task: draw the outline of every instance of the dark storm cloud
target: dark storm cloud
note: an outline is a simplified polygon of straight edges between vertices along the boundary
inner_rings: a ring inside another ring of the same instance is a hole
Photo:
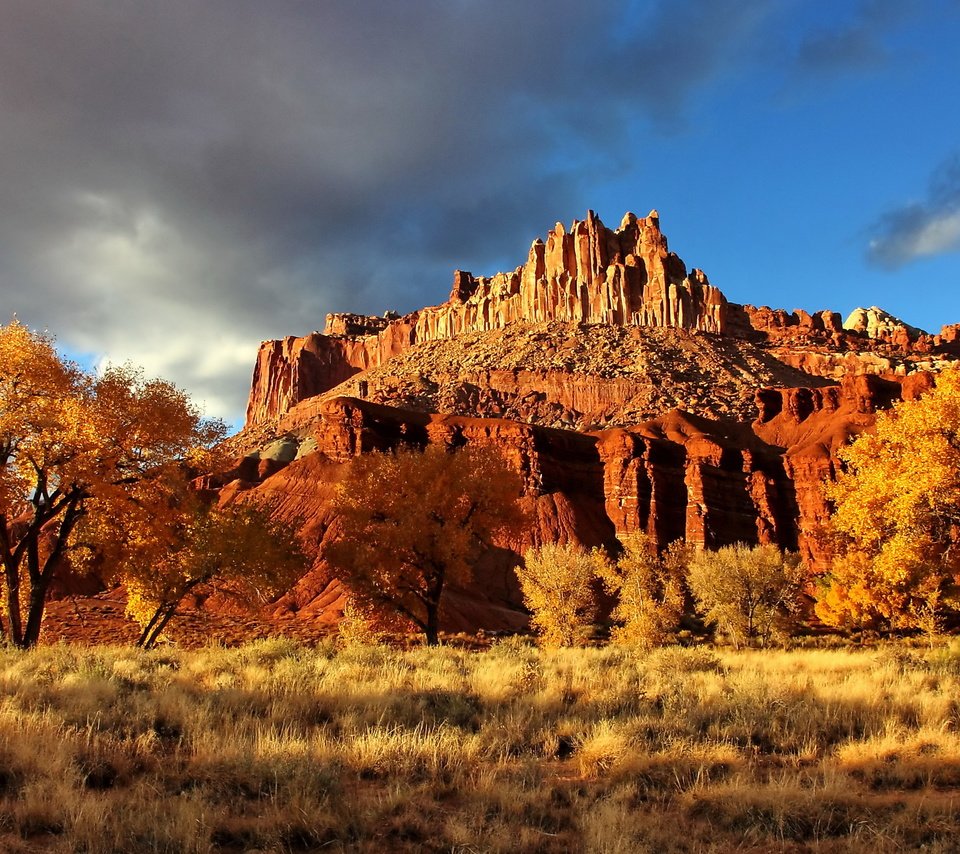
[[[509,265],[522,262],[526,242],[570,210],[581,186],[616,167],[627,123],[643,116],[661,129],[682,122],[684,99],[726,67],[763,18],[763,6],[732,2],[612,3],[440,0],[412,3],[221,0],[120,3],[103,0],[1,0],[0,53],[0,274],[5,313],[48,327],[73,349],[134,360],[181,383],[215,410],[235,412],[245,393],[257,340],[309,330],[330,310],[406,310],[443,299],[453,266],[468,265],[483,273],[515,251]]]
[[[845,25],[828,22],[809,31],[799,43],[796,58],[798,68],[802,71],[821,73],[832,73],[867,69],[885,64],[892,56],[886,41],[891,31],[913,20],[925,9],[930,8],[931,0],[863,0],[855,8],[852,18]]]
[[[920,258],[948,253],[960,252],[960,152],[941,163],[932,175],[926,200],[912,203],[886,213],[873,224],[866,259],[873,265],[888,269],[895,269]]]

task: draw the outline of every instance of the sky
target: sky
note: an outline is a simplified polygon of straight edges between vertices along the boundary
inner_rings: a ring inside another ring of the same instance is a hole
[[[656,207],[672,250],[707,274],[732,302],[842,312],[874,304],[930,332],[960,318],[960,0],[549,0],[269,0],[0,0],[0,323],[14,318],[55,335],[61,349],[87,366],[131,362],[186,389],[206,414],[240,425],[259,341],[323,329],[326,312],[406,312],[445,300],[455,268],[486,276],[522,264],[533,239],[594,209],[613,228],[628,209],[642,216]]]

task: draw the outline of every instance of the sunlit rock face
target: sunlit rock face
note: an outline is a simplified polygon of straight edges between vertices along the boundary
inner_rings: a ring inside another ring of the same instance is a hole
[[[893,344],[906,347],[924,337],[928,337],[924,331],[909,325],[880,308],[874,306],[869,308],[856,308],[846,319],[843,324],[844,329],[862,334],[871,339],[886,341]]]
[[[876,308],[857,310],[845,322],[837,312],[793,310],[733,304],[696,269],[690,271],[668,248],[655,210],[642,219],[628,213],[613,231],[592,213],[533,242],[526,262],[512,272],[483,278],[457,270],[448,301],[404,316],[327,315],[325,331],[263,343],[257,357],[245,429],[234,441],[242,461],[205,483],[225,501],[267,497],[278,513],[303,525],[306,538],[322,545],[337,532],[333,498],[344,467],[354,456],[406,444],[484,445],[496,448],[522,476],[532,523],[519,540],[501,543],[469,589],[452,591],[452,627],[511,627],[524,622],[513,567],[526,547],[552,541],[614,548],[628,533],[645,531],[661,548],[680,538],[693,548],[710,549],[737,542],[769,543],[800,552],[814,570],[830,566],[829,544],[822,531],[829,514],[822,487],[838,470],[837,452],[857,433],[873,428],[878,412],[933,387],[937,372],[960,357],[960,324],[931,336]],[[323,560],[322,549],[315,568],[277,607],[277,616],[335,621],[344,590]]]
[[[417,343],[448,339],[465,333],[495,330],[514,323],[564,322],[679,329],[720,334],[726,328],[727,300],[699,268],[688,273],[682,260],[669,250],[655,210],[642,219],[628,212],[617,230],[608,229],[591,210],[584,221],[574,221],[568,230],[559,222],[544,240],[534,240],[526,263],[509,273],[477,278],[468,272],[456,271],[449,301],[405,316],[368,317],[350,314],[328,314],[324,332],[262,343],[257,359],[247,413],[247,426],[273,422],[300,401],[328,390],[356,373],[378,366]]]
[[[306,540],[321,545],[316,564],[297,586],[272,606],[274,616],[321,622],[337,620],[343,604],[344,590],[323,557],[323,546],[337,534],[334,497],[345,465],[357,455],[404,446],[435,444],[494,448],[521,477],[531,522],[523,532],[491,552],[471,584],[452,591],[452,605],[444,625],[449,630],[516,627],[523,622],[521,598],[512,569],[527,548],[554,541],[613,547],[628,534],[645,531],[661,548],[678,539],[699,550],[738,543],[769,543],[800,552],[814,570],[829,566],[829,543],[821,534],[829,512],[821,487],[838,467],[836,452],[858,433],[873,426],[878,411],[901,399],[912,399],[933,385],[933,375],[919,372],[900,381],[867,375],[851,376],[841,384],[809,388],[762,388],[755,393],[757,416],[752,422],[707,418],[674,409],[635,425],[595,431],[560,430],[498,418],[477,418],[413,411],[346,397],[319,397],[301,404],[297,435],[272,441],[228,471],[207,479],[203,486],[220,490],[221,500],[267,500],[278,514],[301,525]]]

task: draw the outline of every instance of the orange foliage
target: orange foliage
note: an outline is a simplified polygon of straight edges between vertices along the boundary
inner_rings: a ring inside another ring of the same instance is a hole
[[[67,553],[84,547],[76,532],[82,518],[121,531],[124,525],[143,518],[148,506],[156,510],[165,504],[155,498],[181,477],[184,464],[210,462],[210,448],[225,434],[222,423],[203,420],[181,390],[162,380],[147,380],[130,366],[108,368],[101,376],[90,375],[58,355],[50,339],[15,321],[0,328],[0,553],[3,563],[5,621],[0,630],[18,646],[33,646],[39,637],[46,594]]]
[[[935,389],[918,400],[904,402],[878,415],[875,433],[860,436],[839,454],[844,467],[835,483],[826,485],[827,495],[836,508],[830,524],[838,544],[839,556],[826,579],[816,608],[818,616],[829,624],[841,626],[885,625],[893,628],[931,626],[931,618],[954,600],[960,567],[957,533],[960,528],[960,370],[949,370],[939,375]]]
[[[515,534],[525,520],[518,503],[523,484],[495,452],[468,447],[451,452],[439,445],[430,445],[422,452],[404,448],[392,453],[369,453],[353,460],[339,488],[335,508],[339,521],[339,537],[325,550],[325,556],[358,598],[395,610],[421,628],[430,644],[437,643],[442,596],[448,582],[467,582],[479,558],[494,545],[494,540]]]

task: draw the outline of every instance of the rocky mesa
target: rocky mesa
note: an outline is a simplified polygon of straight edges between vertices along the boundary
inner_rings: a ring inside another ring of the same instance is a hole
[[[661,546],[680,538],[699,549],[742,541],[799,549],[811,567],[826,567],[830,555],[819,531],[828,513],[820,485],[836,471],[835,451],[853,435],[872,426],[876,411],[932,387],[937,370],[958,358],[956,327],[946,327],[938,337],[916,329],[875,307],[857,310],[845,321],[833,310],[813,313],[733,304],[697,269],[690,270],[667,246],[656,210],[645,218],[627,214],[613,231],[592,213],[533,242],[526,262],[511,272],[481,278],[458,270],[447,302],[403,316],[328,315],[325,331],[263,343],[257,357],[244,431],[234,441],[242,457],[235,468],[208,481],[226,498],[268,494],[289,516],[307,520],[307,534],[321,545],[321,557],[308,577],[275,606],[277,614],[312,620],[335,619],[341,599],[339,583],[323,563],[322,546],[335,528],[330,499],[343,467],[357,454],[406,444],[495,445],[523,476],[536,523],[518,542],[506,543],[471,589],[456,592],[451,600],[450,627],[515,626],[520,602],[510,567],[525,547],[552,540],[611,545],[626,533],[646,530]]]

